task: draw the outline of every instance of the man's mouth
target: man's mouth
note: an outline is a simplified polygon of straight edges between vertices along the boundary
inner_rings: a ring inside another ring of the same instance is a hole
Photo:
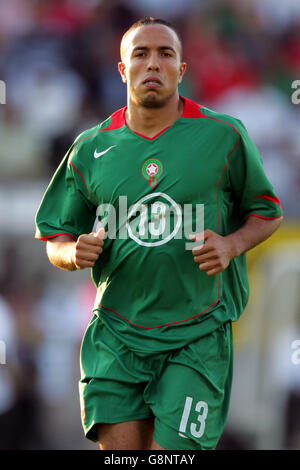
[[[162,84],[161,80],[156,77],[148,77],[143,81],[143,85],[144,85],[148,88],[158,88],[162,86]]]

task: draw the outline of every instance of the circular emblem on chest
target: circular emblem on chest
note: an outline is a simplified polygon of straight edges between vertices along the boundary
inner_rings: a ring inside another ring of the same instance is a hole
[[[161,161],[156,158],[149,158],[143,163],[142,168],[142,174],[144,178],[148,180],[150,186],[153,188],[156,186],[158,178],[162,175],[163,171],[163,166],[161,162]]]

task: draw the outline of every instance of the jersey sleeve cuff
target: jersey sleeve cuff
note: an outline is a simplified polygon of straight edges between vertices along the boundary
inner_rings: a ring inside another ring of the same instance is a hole
[[[249,207],[249,209],[245,215],[245,221],[250,217],[255,217],[267,220],[272,220],[282,218],[284,213],[282,206],[278,198],[273,196],[264,195],[260,196],[255,196],[256,203]]]
[[[46,242],[47,241],[52,238],[62,235],[67,235],[71,237],[74,241],[77,241],[77,238],[72,234],[65,232],[59,232],[61,233],[57,233],[49,235],[44,235],[44,236],[39,233],[37,233],[35,234],[35,238]]]
[[[273,217],[265,216],[258,214],[252,213],[254,214],[249,214],[246,216],[246,220],[250,217],[255,217],[266,220],[272,220],[276,219],[284,217],[283,216],[283,214],[282,214],[278,216]]]

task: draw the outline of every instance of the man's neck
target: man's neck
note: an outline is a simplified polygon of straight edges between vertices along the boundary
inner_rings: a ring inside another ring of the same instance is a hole
[[[128,98],[128,105],[125,114],[126,125],[131,130],[150,138],[153,137],[166,128],[171,126],[181,115],[184,107],[184,103],[182,99],[180,99],[179,95],[174,95],[174,97],[164,106],[160,108],[148,108],[137,105]]]

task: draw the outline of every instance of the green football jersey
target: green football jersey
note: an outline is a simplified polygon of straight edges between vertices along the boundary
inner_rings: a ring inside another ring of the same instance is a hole
[[[77,137],[54,175],[44,196],[36,216],[36,238],[45,240],[63,233],[68,234],[75,240],[81,235],[105,226],[106,234],[103,251],[92,270],[92,277],[97,287],[94,311],[110,329],[136,352],[158,352],[182,346],[210,332],[229,319],[236,321],[244,310],[248,299],[249,289],[245,254],[231,260],[228,268],[218,275],[210,277],[194,262],[189,234],[208,229],[225,236],[240,228],[249,216],[271,219],[282,216],[282,208],[264,171],[260,155],[242,123],[238,119],[212,111],[181,96],[184,101],[183,113],[175,123],[150,139],[130,130],[125,123],[126,106],[112,114],[107,120]]]

